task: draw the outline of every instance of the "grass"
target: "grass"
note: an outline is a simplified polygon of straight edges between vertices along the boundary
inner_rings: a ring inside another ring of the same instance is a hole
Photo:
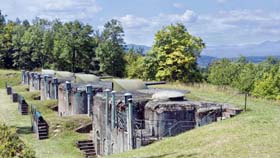
[[[269,157],[276,158],[280,157],[280,109],[279,102],[248,97],[248,111],[230,119],[218,122],[189,131],[174,137],[167,138],[145,147],[120,154],[110,156],[113,157],[146,157],[153,158],[157,157],[172,158],[195,157],[220,158],[226,157],[230,158],[241,157]],[[29,104],[34,104],[43,115],[50,125],[50,138],[45,140],[37,140],[35,134],[30,131],[31,124],[30,119],[30,115],[26,116],[21,116],[17,110],[17,103],[11,103],[10,99],[5,93],[5,89],[0,89],[0,122],[3,122],[12,127],[17,128],[17,132],[23,141],[34,149],[36,153],[36,157],[49,158],[59,158],[82,157],[79,151],[74,147],[75,140],[86,139],[88,135],[75,133],[73,130],[81,124],[84,124],[90,121],[86,116],[60,117],[53,111],[49,108],[57,104],[55,100],[42,101],[34,100],[35,97],[39,95],[39,92],[26,92],[27,86],[13,86],[14,90],[23,95]],[[162,88],[173,88],[190,90],[192,92],[185,96],[192,100],[199,100],[230,103],[243,108],[244,100],[244,96],[237,93],[234,89],[226,88],[221,89],[214,86],[202,84],[194,85],[169,84],[165,85],[155,86]],[[0,70],[0,88],[5,87],[5,81],[9,81],[9,84],[16,85],[20,82],[20,72]]]
[[[43,116],[50,126],[49,131],[50,129],[49,139],[42,140],[38,140],[35,134],[31,132],[31,116],[29,115],[26,116],[20,115],[17,109],[18,103],[12,103],[9,96],[7,96],[4,89],[0,89],[0,122],[4,122],[8,126],[16,128],[19,135],[22,140],[36,152],[36,157],[41,158],[60,158],[83,157],[79,150],[75,146],[75,142],[78,140],[88,139],[88,134],[79,134],[73,130],[83,124],[89,123],[91,120],[87,116],[83,115],[64,117],[59,117],[57,113],[49,108],[57,105],[57,101],[55,100],[39,101],[41,100],[34,100],[35,97],[39,95],[39,91],[27,92],[27,86],[17,85],[19,86],[13,86],[14,90],[24,97],[29,105],[35,105],[37,109],[41,112]],[[19,83],[17,78],[10,78],[8,83]],[[0,76],[5,76],[2,74],[9,74],[10,71],[7,72],[3,70],[0,70]]]
[[[0,68],[0,88],[5,88],[5,87],[7,81],[8,85],[15,86],[13,85],[17,85],[19,84],[21,79],[20,80],[21,73],[20,71],[12,70],[1,70]]]
[[[112,157],[132,157],[165,158],[169,157],[172,158],[195,157],[220,158],[250,157],[255,158],[269,157],[276,158],[280,157],[280,109],[279,102],[277,102],[249,97],[248,102],[248,110],[245,112],[233,118],[218,122],[192,130],[179,135],[175,137],[171,137],[154,143],[154,144],[142,148],[111,156]],[[188,86],[188,85],[168,84],[155,87],[186,89],[192,92],[186,96],[193,100],[199,100],[230,103],[243,108],[244,100],[244,96],[238,94],[232,89],[220,89],[214,86],[206,85],[205,84]]]

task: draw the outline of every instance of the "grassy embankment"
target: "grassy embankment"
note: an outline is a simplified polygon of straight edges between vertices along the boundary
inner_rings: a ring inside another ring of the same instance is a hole
[[[113,155],[110,157],[132,157],[165,158],[169,157],[172,158],[195,157],[220,158],[238,158],[236,157],[245,158],[249,157],[254,158],[260,158],[267,157],[276,158],[280,157],[280,109],[279,102],[270,101],[266,100],[253,98],[249,97],[248,102],[248,111],[233,118],[214,123],[179,135],[175,137],[165,139],[157,142],[149,146],[123,153],[118,155]],[[244,96],[240,95],[236,95],[234,90],[221,90],[214,86],[206,85],[197,85],[193,86],[179,85],[165,85],[160,87],[176,88],[189,90],[192,92],[186,96],[193,100],[199,100],[223,102],[234,104],[240,107],[243,107],[244,101]]]
[[[75,146],[75,141],[88,138],[88,134],[79,134],[73,131],[75,128],[82,124],[90,122],[89,118],[85,116],[59,117],[57,113],[53,111],[49,108],[57,104],[57,101],[53,100],[49,100],[45,101],[34,100],[35,97],[39,95],[39,92],[30,92],[26,91],[26,86],[19,85],[20,79],[20,72],[16,71],[0,70],[0,122],[2,122],[9,126],[17,129],[17,132],[22,140],[28,145],[36,151],[36,157],[49,158],[58,158],[83,157],[79,151]],[[12,103],[9,96],[7,96],[4,89],[5,85],[5,81],[8,81],[9,85],[14,85],[13,88],[15,91],[24,96],[28,103],[29,104],[34,104],[41,113],[46,120],[50,126],[50,138],[45,140],[37,140],[35,134],[31,132],[31,115],[24,116],[20,115],[17,109],[18,103]]]
[[[178,136],[159,141],[149,146],[118,155],[114,155],[111,157],[175,157],[179,158],[184,157],[233,157],[280,157],[280,109],[279,102],[276,102],[252,98],[248,98],[248,111],[240,115],[230,119],[214,123],[182,134]],[[50,139],[40,141],[36,139],[35,135],[30,132],[30,116],[22,116],[18,114],[17,108],[17,104],[12,103],[6,95],[4,90],[0,90],[0,120],[10,126],[17,128],[20,136],[25,142],[34,148],[38,157],[76,157],[81,156],[74,146],[74,141],[87,136],[78,134],[72,131],[75,125],[80,119],[76,117],[62,118],[58,117],[57,114],[48,108],[57,103],[54,101],[35,101],[31,98],[38,95],[38,92],[26,92],[24,86],[15,87],[19,91],[25,96],[29,103],[35,104],[47,120],[51,125],[51,135]],[[224,90],[218,89],[214,86],[205,85],[199,86],[171,85],[160,86],[160,87],[177,88],[190,90],[192,92],[186,96],[193,100],[200,100],[232,103],[242,108],[245,98],[241,95],[232,96],[237,92],[230,90]],[[9,74],[11,77],[11,71],[4,71],[0,70],[0,78],[2,89],[5,84],[1,78],[9,79],[9,83],[18,83],[19,79],[14,77],[10,78],[2,74]]]

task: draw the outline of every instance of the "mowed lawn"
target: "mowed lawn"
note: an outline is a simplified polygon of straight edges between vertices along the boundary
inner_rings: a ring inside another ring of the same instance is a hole
[[[280,107],[279,102],[270,101],[248,97],[248,111],[241,114],[233,118],[221,121],[202,127],[189,131],[175,137],[167,138],[145,147],[117,155],[113,155],[110,157],[135,157],[158,158],[179,158],[190,157],[213,158],[280,158]],[[186,96],[193,100],[199,100],[231,103],[243,108],[244,102],[244,96],[238,94],[233,90],[224,90],[216,88],[215,86],[203,85],[188,86],[184,85],[165,85],[159,87],[186,89],[192,92]]]
[[[79,150],[75,146],[76,140],[83,140],[88,138],[88,134],[81,134],[74,132],[74,129],[84,123],[87,123],[91,120],[87,117],[83,116],[63,117],[59,117],[57,113],[52,110],[48,107],[57,104],[55,100],[43,101],[33,100],[32,97],[37,96],[39,92],[26,92],[26,86],[12,86],[18,92],[24,96],[29,104],[34,104],[40,111],[50,126],[50,135],[49,139],[42,140],[38,140],[35,134],[31,132],[31,114],[23,116],[18,111],[18,103],[12,103],[10,97],[6,93],[5,89],[3,89],[5,82],[2,80],[1,82],[0,97],[0,123],[4,123],[9,126],[16,128],[20,138],[36,152],[36,157],[41,158],[79,158],[83,156]],[[0,70],[0,79],[3,79],[10,84],[15,85],[19,84],[19,71],[12,71]],[[8,78],[6,74],[9,74]]]

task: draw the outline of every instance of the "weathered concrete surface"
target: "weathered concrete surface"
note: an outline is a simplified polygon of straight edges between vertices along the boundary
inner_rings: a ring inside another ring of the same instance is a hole
[[[106,93],[98,93],[94,96],[93,113],[93,139],[96,149],[98,155],[108,155],[123,152],[131,149],[140,147],[167,136],[173,136],[188,130],[211,123],[228,115],[228,113],[235,114],[239,113],[240,111],[231,105],[225,104],[220,104],[208,102],[195,102],[182,99],[182,94],[180,93],[173,95],[167,95],[163,98],[159,97],[152,98],[152,94],[148,93],[132,92],[133,104],[133,109],[132,120],[133,124],[132,128],[133,142],[131,146],[129,146],[129,132],[127,124],[128,110],[128,105],[124,96],[126,92],[117,92],[115,98],[116,103],[115,104],[116,114],[115,121],[112,122],[112,101],[110,97],[106,106]],[[116,126],[111,126],[113,122]],[[108,106],[108,113],[106,107]]]

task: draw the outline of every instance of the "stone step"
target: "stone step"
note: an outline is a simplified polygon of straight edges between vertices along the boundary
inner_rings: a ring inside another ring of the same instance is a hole
[[[85,150],[81,150],[85,153],[88,153],[95,152],[95,149],[87,149]]]
[[[77,143],[83,143],[94,142],[91,140],[79,140],[81,141],[77,141]]]
[[[45,126],[40,126],[39,125],[38,130],[47,130],[49,129]]]
[[[38,122],[38,126],[47,126],[47,123],[45,122]]]
[[[94,145],[90,145],[92,146],[82,146],[78,148],[81,150],[94,149],[95,149]]]
[[[38,129],[47,129],[47,126],[45,125],[40,125],[42,126],[38,126]]]
[[[41,136],[42,135],[48,135],[48,132],[43,132],[39,131],[39,135]]]
[[[96,154],[96,152],[90,152],[85,154],[86,158],[88,156],[95,156]]]
[[[38,129],[39,134],[41,132],[48,132],[48,129]]]
[[[39,136],[39,140],[43,139],[47,139],[49,137],[47,136]]]
[[[95,145],[91,142],[92,143],[84,143],[80,144],[82,143],[78,144],[77,145],[78,149],[79,148],[83,146],[91,146]]]
[[[96,154],[94,145],[92,140],[80,140],[82,141],[77,141],[76,146],[77,144],[77,146],[84,154],[86,158],[90,158],[95,156]]]

